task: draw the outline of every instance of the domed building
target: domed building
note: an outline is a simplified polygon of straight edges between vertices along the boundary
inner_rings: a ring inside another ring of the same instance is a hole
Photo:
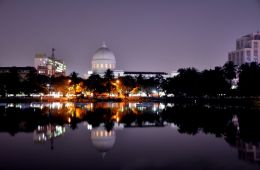
[[[159,75],[163,76],[165,78],[170,77],[172,76],[164,72],[158,72],[136,71],[132,71],[116,70],[116,59],[114,53],[109,49],[105,43],[103,43],[101,47],[95,52],[92,58],[91,65],[91,69],[86,75],[85,73],[85,78],[87,78],[93,74],[94,73],[101,75],[99,76],[104,76],[104,74],[108,69],[112,70],[115,77],[116,78],[124,76],[131,76],[135,77],[140,75],[141,74],[145,77],[149,78],[152,77]]]
[[[105,43],[103,43],[101,47],[95,52],[92,58],[92,63],[91,61],[92,67],[93,74],[94,73],[101,74],[105,72],[107,69],[114,70],[116,67],[116,61],[114,53],[107,47]]]

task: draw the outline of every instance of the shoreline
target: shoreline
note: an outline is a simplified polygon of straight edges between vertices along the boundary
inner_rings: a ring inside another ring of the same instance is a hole
[[[123,98],[81,98],[77,99],[57,98],[38,98],[26,97],[22,98],[18,97],[6,98],[0,98],[0,103],[20,103],[41,102],[66,102],[85,103],[106,102],[127,102],[125,103],[132,102],[159,102],[166,103],[187,104],[211,104],[236,105],[253,105],[260,106],[260,96],[255,97],[251,96],[252,97],[169,97],[161,97],[163,98],[150,97],[127,98],[121,99]]]

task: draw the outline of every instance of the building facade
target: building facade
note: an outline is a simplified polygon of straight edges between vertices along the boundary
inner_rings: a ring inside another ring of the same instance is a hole
[[[56,77],[61,76],[65,76],[66,74],[66,66],[63,61],[56,58],[55,59],[54,53],[55,49],[52,49],[52,53],[51,57],[47,57],[46,54],[42,53],[38,53],[35,55],[34,62],[34,66],[37,71],[38,74],[49,76],[54,76]]]
[[[236,65],[240,66],[245,63],[255,62],[259,62],[260,61],[259,57],[260,53],[260,32],[256,32],[254,33],[253,33],[243,36],[240,38],[236,40],[236,50],[232,51],[228,53],[228,61],[231,61]]]
[[[35,73],[36,71],[37,70],[33,67],[0,67],[0,74],[6,74],[17,73],[18,75],[21,79],[22,80],[26,80],[28,75],[31,73]]]

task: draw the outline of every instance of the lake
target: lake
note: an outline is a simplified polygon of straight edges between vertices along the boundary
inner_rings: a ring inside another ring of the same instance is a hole
[[[260,169],[260,110],[256,108],[249,108],[241,106],[211,105],[160,103],[107,103],[0,103],[0,138],[1,144],[0,169],[85,169],[118,169],[122,170],[163,169],[191,169],[223,169],[244,169],[249,170]]]

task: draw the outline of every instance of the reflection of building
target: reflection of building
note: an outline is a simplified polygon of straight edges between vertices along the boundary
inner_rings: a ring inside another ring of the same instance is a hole
[[[256,162],[260,161],[260,143],[257,145],[251,144],[253,143],[247,143],[242,140],[237,140],[237,145],[239,157],[240,159],[253,161]]]
[[[240,38],[236,40],[236,50],[229,52],[228,57],[228,61],[232,61],[234,64],[239,66],[245,63],[255,62],[259,62],[260,48],[260,32],[255,32],[257,33],[254,33],[243,36]]]
[[[55,49],[52,49],[52,55],[51,57],[47,57],[46,54],[41,53],[37,53],[35,56],[34,61],[34,65],[37,70],[38,74],[40,74],[48,76],[65,76],[66,68],[66,64],[65,66],[64,61],[56,59],[54,55],[54,53]]]
[[[164,77],[165,78],[172,76],[175,76],[175,73],[174,75],[165,73],[166,72],[136,72],[130,71],[116,70],[116,59],[114,53],[109,49],[105,43],[103,43],[102,47],[99,48],[95,53],[92,58],[91,65],[92,70],[88,72],[88,76],[89,76],[94,73],[96,73],[102,76],[103,76],[106,70],[109,69],[113,71],[116,78],[117,77],[129,75],[132,76],[137,76],[141,74],[146,78],[153,77],[160,75]]]
[[[53,149],[53,142],[54,138],[55,138],[64,134],[65,132],[65,127],[60,126],[56,125],[52,125],[50,124],[48,125],[42,126],[38,126],[36,130],[34,130],[33,139],[34,142],[37,143],[44,143],[49,140],[50,140],[51,144],[51,149]]]
[[[102,153],[102,154],[104,157],[106,153],[112,149],[115,143],[116,137],[115,131],[114,130],[108,131],[103,126],[99,126],[101,127],[93,128],[91,131],[91,140],[94,146],[98,151]]]

